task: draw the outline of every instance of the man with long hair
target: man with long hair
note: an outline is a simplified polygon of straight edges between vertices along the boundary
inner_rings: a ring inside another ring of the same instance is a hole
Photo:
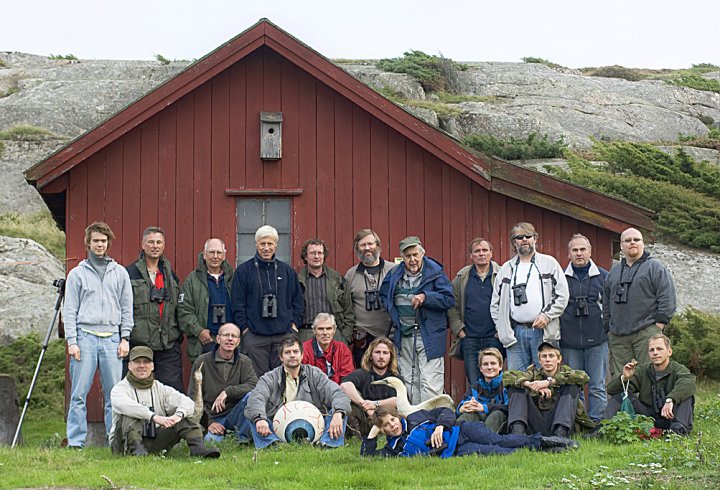
[[[371,342],[362,358],[361,367],[342,379],[341,388],[348,396],[351,401],[352,412],[348,421],[349,435],[367,435],[372,425],[372,417],[376,408],[383,406],[396,408],[396,394],[394,389],[385,385],[374,385],[373,381],[384,379],[391,376],[399,377],[398,370],[397,353],[393,343],[388,337],[379,337]]]

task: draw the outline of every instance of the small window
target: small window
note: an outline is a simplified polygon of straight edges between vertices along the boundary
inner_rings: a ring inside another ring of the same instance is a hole
[[[276,257],[289,264],[291,251],[290,244],[290,199],[261,199],[238,199],[237,204],[237,261],[238,265],[252,258],[256,253],[255,234],[258,228],[264,225],[270,225],[277,229],[279,236],[278,246],[276,252]]]

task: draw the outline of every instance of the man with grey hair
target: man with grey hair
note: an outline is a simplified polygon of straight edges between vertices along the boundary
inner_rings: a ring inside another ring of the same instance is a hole
[[[289,333],[296,333],[303,320],[304,306],[303,294],[296,274],[290,265],[278,260],[275,254],[279,238],[277,230],[271,226],[265,225],[258,229],[255,235],[256,253],[254,257],[238,266],[233,279],[231,298],[234,323],[240,327],[242,332],[242,352],[252,359],[254,368],[258,377],[280,365],[278,347],[281,339]]]
[[[585,371],[589,377],[589,398],[586,404],[588,415],[596,423],[603,419],[607,402],[605,385],[608,357],[608,348],[607,335],[603,327],[602,311],[603,297],[603,284],[608,272],[594,263],[591,258],[592,248],[589,239],[581,234],[574,234],[568,244],[568,252],[570,263],[564,271],[569,287],[569,299],[567,307],[560,318],[561,332],[560,346],[564,362],[572,369]]]
[[[225,243],[217,238],[210,238],[205,243],[203,252],[199,254],[197,268],[188,275],[182,285],[178,308],[178,318],[181,331],[187,334],[187,351],[189,359],[192,363],[202,354],[213,350],[220,326],[231,321],[233,317],[230,299],[230,294],[234,270],[226,260],[226,250]]]
[[[508,370],[526,370],[533,363],[539,370],[538,348],[542,342],[557,342],[560,338],[560,318],[566,307],[568,300],[568,285],[562,268],[554,257],[536,252],[538,233],[531,223],[521,222],[514,225],[510,233],[510,241],[517,254],[502,266],[495,281],[490,311],[500,339],[507,351]]]
[[[623,373],[624,364],[636,359],[640,365],[647,365],[650,361],[647,347],[649,338],[661,333],[676,311],[676,292],[672,275],[662,263],[645,252],[643,237],[640,231],[634,228],[629,228],[621,233],[620,244],[623,257],[620,263],[613,265],[604,284],[603,318],[605,330],[609,332],[610,369],[613,378]]]
[[[334,315],[327,313],[319,313],[315,318],[312,325],[312,330],[314,334],[314,338],[308,340],[302,344],[303,350],[302,363],[312,365],[320,369],[334,382],[339,385],[342,378],[350,374],[354,369],[352,355],[347,345],[343,342],[334,339],[337,327]]]
[[[406,384],[410,403],[416,404],[443,393],[444,383],[444,357],[447,346],[447,311],[456,303],[452,286],[444,272],[441,264],[426,256],[420,240],[417,236],[410,236],[401,240],[399,250],[404,262],[392,270],[383,282],[380,293],[384,305],[391,317],[395,328],[394,342],[399,352],[399,370]]]
[[[365,352],[372,341],[376,338],[385,337],[389,335],[391,324],[390,316],[380,302],[379,289],[388,272],[396,265],[392,262],[384,260],[381,256],[382,250],[381,241],[377,233],[370,229],[361,229],[354,235],[353,248],[360,262],[346,272],[345,277],[352,303],[355,322],[352,334],[352,348],[354,364],[359,366]]]

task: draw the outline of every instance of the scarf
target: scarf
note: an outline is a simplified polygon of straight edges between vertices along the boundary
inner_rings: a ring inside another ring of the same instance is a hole
[[[127,372],[127,379],[131,386],[137,389],[150,389],[154,382],[154,375],[152,374],[146,379],[142,380],[138,379],[132,372]]]

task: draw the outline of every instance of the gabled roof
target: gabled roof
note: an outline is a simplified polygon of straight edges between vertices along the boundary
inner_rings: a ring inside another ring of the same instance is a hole
[[[262,46],[268,47],[441,160],[485,188],[619,233],[630,225],[646,229],[654,229],[650,211],[596,192],[573,185],[535,171],[503,161],[483,158],[469,151],[443,132],[422,121],[384,97],[266,19],[261,19],[258,23],[221,46],[180,73],[25,172],[26,180],[40,190],[106,146]]]

